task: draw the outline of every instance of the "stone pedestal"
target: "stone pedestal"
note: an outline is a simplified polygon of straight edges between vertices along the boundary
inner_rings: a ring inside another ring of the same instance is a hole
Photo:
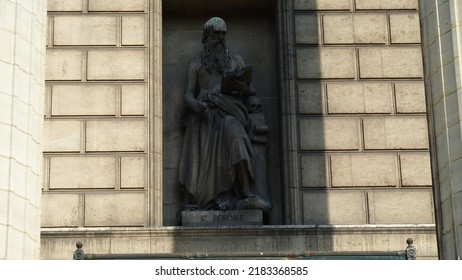
[[[181,211],[181,222],[182,226],[233,226],[250,225],[254,226],[263,224],[263,215],[261,210],[235,210],[231,211]]]

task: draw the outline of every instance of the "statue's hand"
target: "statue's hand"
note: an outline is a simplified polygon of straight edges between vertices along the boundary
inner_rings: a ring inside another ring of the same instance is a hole
[[[196,113],[200,113],[204,112],[206,108],[206,104],[202,102],[195,100],[197,101],[193,104],[192,108]]]
[[[255,94],[255,90],[251,84],[249,86],[245,80],[241,80],[235,79],[233,81],[235,89],[240,92],[246,95],[251,95]]]

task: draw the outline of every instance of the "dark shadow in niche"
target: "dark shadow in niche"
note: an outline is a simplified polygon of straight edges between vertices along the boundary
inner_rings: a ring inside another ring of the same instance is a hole
[[[281,177],[279,110],[279,94],[277,48],[277,27],[275,1],[164,1],[163,12],[163,149],[164,153],[163,164],[163,189],[164,199],[163,206],[165,226],[178,225],[177,215],[184,205],[183,196],[177,177],[184,132],[181,124],[181,120],[186,110],[183,99],[183,95],[186,88],[186,78],[187,68],[193,56],[201,52],[203,46],[201,42],[203,25],[211,17],[218,16],[224,19],[228,28],[226,40],[230,52],[242,56],[246,64],[253,67],[253,84],[262,103],[263,109],[269,128],[268,180],[270,186],[271,200],[273,208],[269,215],[265,215],[265,223],[274,225],[283,224]]]

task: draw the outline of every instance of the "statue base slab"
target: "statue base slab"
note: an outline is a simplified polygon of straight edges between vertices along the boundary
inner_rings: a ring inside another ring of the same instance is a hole
[[[221,226],[232,226],[251,225],[256,226],[263,225],[263,210],[231,210],[227,211],[181,211],[181,222],[182,226],[208,226],[212,227]]]

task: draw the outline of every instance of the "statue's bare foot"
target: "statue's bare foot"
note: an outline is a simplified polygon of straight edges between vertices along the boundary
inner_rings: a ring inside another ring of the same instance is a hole
[[[256,195],[252,195],[240,200],[236,202],[236,209],[239,210],[252,210],[250,209],[256,210],[260,210],[267,211],[271,209],[271,206],[269,202]]]

